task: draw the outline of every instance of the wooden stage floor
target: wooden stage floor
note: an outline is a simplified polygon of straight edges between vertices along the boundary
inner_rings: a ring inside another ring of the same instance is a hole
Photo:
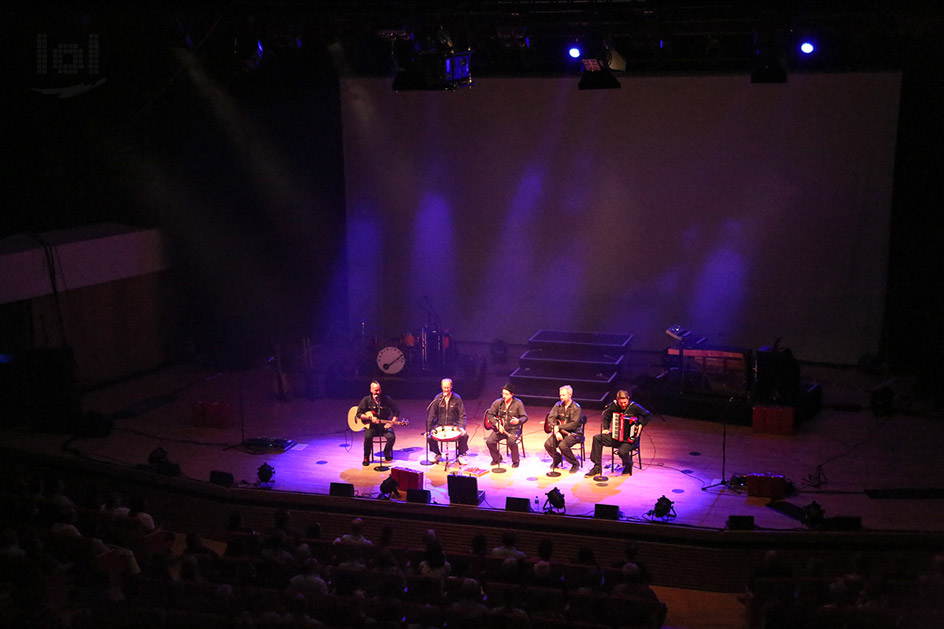
[[[676,517],[668,520],[670,525],[721,530],[731,515],[752,516],[758,530],[785,531],[807,528],[786,510],[767,507],[768,499],[720,486],[709,487],[732,476],[767,473],[785,476],[798,490],[785,498],[789,506],[801,508],[815,501],[827,515],[860,517],[863,529],[873,531],[944,531],[944,469],[939,462],[944,433],[942,418],[910,397],[906,381],[891,381],[891,389],[901,389],[892,415],[876,416],[869,408],[871,390],[890,381],[851,369],[806,366],[803,378],[821,382],[824,398],[822,411],[789,436],[755,433],[751,427],[727,425],[725,439],[721,423],[659,415],[658,408],[642,439],[643,468],[630,476],[613,476],[603,483],[582,476],[591,467],[588,460],[579,473],[548,478],[549,458],[544,449],[543,419],[548,408],[528,407],[530,418],[524,432],[526,453],[519,468],[477,476],[478,489],[485,492],[480,509],[504,510],[507,497],[525,498],[540,511],[553,488],[564,496],[567,515],[592,516],[597,503],[616,505],[625,521],[664,523],[649,513],[662,495],[673,503]],[[248,487],[257,482],[257,469],[266,462],[276,470],[271,490],[327,494],[332,482],[351,483],[359,496],[375,497],[388,473],[361,466],[362,436],[347,429],[346,412],[358,400],[275,396],[273,372],[267,368],[241,372],[215,372],[177,366],[85,394],[83,407],[116,418],[109,436],[70,441],[69,450],[89,459],[130,467],[147,461],[149,453],[161,445],[187,478],[208,482],[212,470],[228,472]],[[447,474],[468,470],[420,465],[427,457],[422,433],[426,406],[438,390],[431,390],[425,400],[397,400],[412,425],[399,428],[392,466],[422,471],[433,502],[448,505]],[[466,400],[470,446],[467,468],[489,469],[481,418],[514,366],[489,367],[482,395]],[[9,427],[0,433],[5,446],[64,456],[65,436]],[[232,409],[232,424],[224,427],[199,426],[194,423],[193,406],[200,402],[222,402]],[[249,453],[238,447],[245,439],[260,437],[290,439],[298,444],[285,452]],[[599,430],[600,410],[590,410],[587,431],[590,436]],[[455,391],[462,396],[463,382],[456,380]]]

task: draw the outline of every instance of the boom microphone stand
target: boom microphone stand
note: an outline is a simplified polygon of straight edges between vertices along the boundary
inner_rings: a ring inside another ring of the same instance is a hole
[[[723,429],[722,446],[722,469],[721,478],[719,482],[706,486],[702,487],[703,491],[719,486],[720,486],[730,489],[730,484],[726,477],[726,433],[727,423],[726,419],[730,405],[736,397],[732,396],[726,403],[721,415]]]
[[[607,482],[609,479],[604,470],[604,468],[602,465],[602,453],[601,456],[601,473],[593,477],[593,481],[598,482]],[[602,439],[603,430],[602,421],[602,416],[601,414],[600,430],[599,435],[600,433]],[[611,415],[611,422],[610,431],[611,437],[613,432],[612,419]],[[610,468],[612,472],[614,466],[612,462],[612,456]],[[614,404],[616,401],[614,399]]]
[[[426,426],[427,430],[423,433],[426,452],[426,456],[425,460],[419,462],[420,465],[426,466],[433,465],[435,462],[430,459],[429,454],[430,453],[429,446],[430,431],[428,419],[430,409],[437,398],[434,398],[428,405],[426,409]]]

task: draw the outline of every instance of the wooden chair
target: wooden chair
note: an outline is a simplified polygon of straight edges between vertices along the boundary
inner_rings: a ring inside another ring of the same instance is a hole
[[[643,432],[643,427],[640,427],[636,437],[635,447],[630,450],[630,459],[629,474],[632,475],[634,460],[634,458],[640,470],[642,470],[641,447],[641,436]],[[611,448],[611,460],[610,469],[615,473],[617,469],[615,462],[615,456],[619,449],[619,446]]]

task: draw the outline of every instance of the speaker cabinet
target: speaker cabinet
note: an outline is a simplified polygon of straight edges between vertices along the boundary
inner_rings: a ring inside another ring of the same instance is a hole
[[[529,499],[518,497],[506,497],[505,511],[524,512],[529,512],[531,511]]]
[[[405,468],[393,467],[390,471],[391,476],[398,484],[398,488],[402,490],[421,489],[424,487],[424,472],[420,471],[419,472]]]
[[[234,484],[234,477],[231,473],[213,470],[210,474],[209,482],[213,484],[225,487],[232,487]]]
[[[449,498],[452,504],[478,505],[485,493],[477,490],[477,478],[472,476],[463,476],[454,474],[447,477],[447,482]]]
[[[406,492],[406,502],[426,504],[429,504],[431,499],[430,491],[425,489],[409,488]]]
[[[800,368],[790,349],[779,349],[775,347],[763,347],[758,350],[756,358],[757,376],[755,386],[754,397],[756,402],[762,404],[792,405],[797,402],[800,392]]]
[[[354,488],[353,484],[347,483],[340,483],[332,482],[330,485],[330,496],[350,497],[354,497]]]
[[[602,519],[619,520],[619,509],[618,505],[600,504],[595,504],[594,514],[594,518]]]
[[[754,516],[734,515],[730,515],[727,520],[726,529],[731,530],[755,530]]]

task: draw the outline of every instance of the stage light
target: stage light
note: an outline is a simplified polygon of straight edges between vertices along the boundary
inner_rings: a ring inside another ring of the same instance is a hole
[[[663,519],[663,520],[676,517],[676,514],[674,508],[674,503],[663,495],[663,496],[659,498],[655,504],[653,509],[649,511],[647,515],[657,517]]]
[[[400,496],[398,489],[399,483],[391,475],[380,484],[380,492],[379,499],[390,499],[392,494],[399,498]]]
[[[573,59],[577,59],[581,57],[581,49],[576,46],[571,46],[568,51],[568,55]]]
[[[471,87],[473,83],[470,73],[471,52],[456,53],[446,52],[426,52],[417,54],[410,65],[399,69],[394,79],[393,86],[393,91],[448,91],[455,90],[460,87]]]
[[[564,497],[560,491],[556,487],[546,493],[547,499],[545,506],[545,513],[552,509],[561,512],[565,511],[565,502]]]
[[[257,470],[258,481],[261,483],[267,483],[271,481],[275,473],[275,469],[267,463],[263,463]]]
[[[582,61],[584,68],[578,83],[578,90],[612,89],[618,89],[622,87],[619,82],[611,72],[596,59],[583,59]]]
[[[810,41],[804,41],[800,44],[799,48],[802,53],[807,55],[812,54],[815,50],[815,44]]]
[[[581,56],[582,71],[580,80],[578,84],[578,89],[583,90],[608,89],[618,89],[622,86],[612,72],[624,72],[627,66],[626,59],[616,50],[611,41],[603,39],[599,45],[595,45],[591,42],[582,52]]]

